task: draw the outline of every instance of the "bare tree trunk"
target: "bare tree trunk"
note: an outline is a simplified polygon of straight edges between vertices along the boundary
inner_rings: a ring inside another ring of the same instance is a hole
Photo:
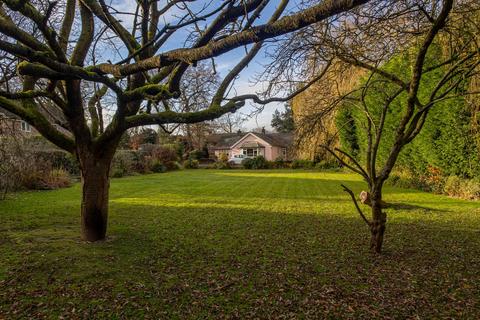
[[[93,242],[105,239],[107,227],[108,215],[109,188],[110,182],[109,174],[111,161],[112,157],[98,158],[91,156],[82,161],[82,182],[83,192],[81,208],[81,213],[82,239]]]
[[[373,191],[371,199],[372,209],[372,221],[370,229],[371,229],[371,238],[370,247],[373,251],[377,253],[381,253],[383,242],[386,225],[386,213],[382,211],[382,206],[381,191]]]

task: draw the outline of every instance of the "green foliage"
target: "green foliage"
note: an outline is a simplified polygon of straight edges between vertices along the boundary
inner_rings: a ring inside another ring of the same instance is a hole
[[[58,169],[52,168],[49,163],[38,163],[25,169],[22,173],[22,186],[27,189],[32,190],[52,190],[61,188],[65,188],[71,186],[72,182],[69,174],[66,170],[62,169]]]
[[[307,169],[311,169],[315,167],[315,162],[308,160],[297,159],[297,160],[292,161],[291,166],[292,169],[296,169],[300,168]]]
[[[480,199],[480,179],[476,178],[477,179],[463,179],[457,176],[451,176],[446,179],[444,190],[444,193],[450,196],[457,197],[470,200]]]
[[[215,161],[214,168],[217,169],[231,169],[231,165],[228,162],[224,161],[217,161],[216,163]]]
[[[223,162],[228,162],[228,154],[226,153],[221,153],[218,158],[218,161]]]
[[[403,167],[418,175],[428,175],[430,167],[437,168],[442,176],[456,175],[466,177],[480,176],[480,151],[476,145],[471,130],[472,115],[466,102],[461,98],[455,98],[440,102],[433,107],[421,132],[412,142],[404,147],[398,159],[396,166]],[[366,115],[360,108],[347,104],[338,112],[336,121],[340,134],[340,140],[342,148],[364,163],[365,153],[367,147],[366,122]],[[406,96],[404,92],[394,100],[388,111],[378,154],[378,167],[383,166],[391,149],[399,122],[405,111]],[[385,101],[386,93],[390,95],[398,89],[396,85],[382,81],[366,94],[366,103],[371,117],[378,127],[381,110]],[[407,51],[388,62],[384,68],[402,78],[406,79],[411,71],[412,57]],[[444,70],[439,69],[424,75],[422,79],[419,94],[420,101],[425,101],[443,75]],[[438,62],[438,57],[441,53],[439,48],[434,46],[429,52],[427,59],[427,65],[432,65]],[[373,81],[382,78],[374,76]]]
[[[112,177],[121,177],[136,174],[143,174],[153,172],[162,172],[181,169],[181,167],[178,162],[178,158],[175,149],[175,145],[164,145],[162,146],[150,144],[141,145],[141,150],[137,151],[131,150],[118,150],[113,159],[111,173]]]
[[[277,157],[274,162],[270,162],[269,167],[276,169],[289,168],[290,166],[290,162],[286,161],[285,161],[283,157]]]
[[[43,150],[34,152],[35,161],[42,162],[49,162],[53,169],[62,169],[73,175],[79,175],[80,173],[79,164],[76,158],[68,152],[61,150],[53,149],[48,150]]]
[[[293,112],[291,107],[288,103],[284,105],[285,111],[281,112],[277,110],[276,109],[272,117],[271,124],[272,128],[273,128],[278,132],[292,132],[295,128],[294,123]]]
[[[143,144],[148,144],[148,143],[152,144],[156,144],[157,142],[158,136],[156,131],[152,129],[148,128],[146,128],[141,131],[142,141]]]
[[[345,151],[353,157],[357,157],[360,148],[358,138],[357,126],[353,114],[352,108],[347,107],[343,106],[337,114],[336,121],[336,125],[339,130],[339,135],[340,141],[344,151]]]
[[[112,166],[111,173],[113,177],[121,177],[132,174],[135,170],[136,166],[136,162],[138,162],[138,158],[136,152],[132,150],[118,150],[115,154],[112,162]]]
[[[150,170],[155,173],[163,173],[167,171],[167,167],[161,162],[155,159],[151,165]]]
[[[255,169],[253,170],[262,169],[267,169],[271,167],[271,164],[262,156],[256,156],[258,157],[251,158],[247,158],[243,160],[242,161],[242,165],[244,169]]]
[[[269,164],[267,160],[262,156],[258,156],[254,158],[252,169],[265,169],[269,168]]]
[[[316,169],[325,170],[339,169],[339,167],[337,161],[331,160],[332,161],[325,160],[321,160],[315,164],[315,167]]]
[[[253,165],[253,158],[246,158],[242,160],[241,164],[244,169],[252,169]]]
[[[205,158],[209,157],[208,156],[208,154],[205,154],[205,150],[201,149],[203,150],[194,150],[189,153],[188,158],[188,159],[197,160]]]
[[[194,159],[189,159],[184,161],[183,166],[186,169],[198,169],[199,167],[199,161]]]

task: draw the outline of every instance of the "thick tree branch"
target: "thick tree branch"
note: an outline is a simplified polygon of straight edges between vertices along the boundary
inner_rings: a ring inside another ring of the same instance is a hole
[[[137,62],[133,64],[119,66],[111,64],[102,64],[90,67],[89,70],[101,73],[111,74],[120,77],[139,72],[163,67],[178,62],[192,63],[214,57],[232,50],[239,47],[286,34],[324,20],[327,18],[354,8],[369,1],[370,0],[340,0],[336,1],[324,1],[319,4],[292,15],[284,17],[273,23],[259,26],[240,32],[234,35],[228,36],[221,40],[209,43],[199,48],[173,50],[157,56]]]

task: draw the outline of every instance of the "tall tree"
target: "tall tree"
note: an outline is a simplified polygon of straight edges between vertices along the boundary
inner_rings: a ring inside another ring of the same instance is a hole
[[[286,103],[284,106],[284,111],[282,112],[278,111],[278,109],[276,109],[272,117],[271,124],[272,128],[273,128],[278,132],[284,133],[287,132],[292,132],[295,128],[294,123],[293,112],[290,104]]]
[[[233,114],[232,113],[226,114],[219,118],[214,121],[212,125],[216,132],[223,133],[233,133],[244,130],[243,125],[247,121],[247,116],[246,116],[238,112]]]
[[[83,190],[81,211],[82,235],[85,240],[94,241],[105,239],[107,227],[110,164],[123,133],[130,128],[147,125],[164,125],[172,123],[195,123],[216,118],[239,109],[248,99],[260,103],[286,100],[282,98],[261,99],[255,95],[227,97],[234,80],[259,52],[265,40],[296,31],[368,2],[363,0],[313,1],[303,9],[284,14],[289,1],[251,0],[195,1],[184,0],[160,1],[136,1],[134,12],[125,12],[124,2],[107,3],[103,0],[28,1],[20,0],[1,0],[0,5],[0,48],[5,66],[16,66],[16,73],[4,75],[1,83],[0,106],[19,116],[38,129],[41,134],[56,145],[76,155],[81,166]],[[187,112],[171,110],[168,103],[181,97],[181,82],[187,71],[195,67],[200,61],[215,58],[239,47],[246,47],[246,54],[222,80],[206,109]],[[62,115],[70,134],[61,133],[40,111],[41,105]],[[265,19],[267,5],[276,5],[275,11]]]
[[[196,68],[193,68],[186,71],[181,83],[180,92],[180,97],[169,105],[177,112],[196,112],[207,109],[220,84],[220,77],[215,71],[211,63],[205,62],[199,62]],[[210,122],[200,122],[198,123],[190,123],[182,124],[178,126],[179,131],[186,137],[186,151],[199,150],[205,145],[206,137],[213,129]]]
[[[381,253],[387,220],[383,195],[383,187],[404,148],[420,134],[433,108],[442,108],[447,100],[471,96],[480,92],[468,90],[470,80],[479,74],[480,60],[478,16],[480,12],[480,4],[473,0],[433,0],[416,1],[402,0],[393,2],[373,1],[361,8],[359,13],[346,14],[338,17],[335,24],[325,23],[300,31],[296,38],[290,37],[283,49],[275,51],[276,60],[286,61],[282,65],[297,67],[291,59],[303,54],[305,69],[330,63],[346,71],[338,73],[340,78],[354,68],[364,70],[365,78],[350,91],[337,94],[322,111],[299,124],[307,130],[340,106],[347,106],[356,110],[362,115],[362,126],[354,128],[363,132],[366,148],[357,156],[344,150],[322,146],[333,156],[346,167],[358,174],[367,182],[369,191],[363,194],[363,201],[371,207],[371,218],[365,215],[352,191],[345,185],[344,190],[349,193],[359,214],[368,227],[371,235],[370,247],[374,252]],[[392,68],[390,63],[400,56],[406,57],[401,68]],[[385,158],[379,156],[379,149],[387,150]],[[276,69],[272,68],[272,73],[277,79],[281,76],[275,73]],[[435,79],[433,83],[426,79]]]

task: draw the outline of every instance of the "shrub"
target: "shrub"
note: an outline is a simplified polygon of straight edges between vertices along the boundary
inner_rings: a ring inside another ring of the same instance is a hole
[[[71,186],[71,179],[69,174],[66,170],[62,169],[54,169],[47,173],[43,180],[42,179],[44,189],[52,189],[65,188]]]
[[[449,176],[446,180],[444,188],[444,193],[450,196],[454,197],[458,197],[469,200],[480,199],[480,179],[463,179],[457,176],[453,175],[454,176]]]
[[[206,156],[204,150],[194,150],[190,152],[188,156],[188,159],[194,160],[198,160],[204,158]]]
[[[294,160],[291,164],[291,168],[294,169],[302,168],[307,169],[311,169],[315,167],[315,165],[313,161],[309,160]]]
[[[242,164],[243,168],[248,169],[267,169],[273,167],[273,164],[265,159],[263,156],[256,156],[258,157],[251,158],[247,158],[243,160],[242,159]]]
[[[244,169],[251,169],[253,168],[253,164],[254,162],[252,158],[246,158],[242,160],[241,164]]]
[[[272,167],[275,168],[279,168],[277,169],[284,168],[286,164],[286,163],[282,157],[277,157],[271,164]]]
[[[221,153],[218,158],[218,161],[221,162],[228,162],[229,158],[228,159],[228,154],[226,153]]]
[[[52,169],[50,165],[46,163],[36,167],[32,166],[29,170],[24,171],[23,174],[22,184],[25,188],[33,190],[50,190],[67,187],[71,186],[71,181],[69,173],[63,169]]]
[[[455,175],[454,175],[447,177],[444,187],[444,193],[450,196],[458,196],[459,194],[460,187],[461,183],[461,178]]]
[[[153,162],[157,161],[163,164],[167,170],[176,170],[180,168],[180,166],[177,161],[178,159],[177,153],[173,145],[160,145],[154,147],[151,153],[152,160]]]
[[[186,169],[198,169],[199,167],[199,161],[194,159],[188,159],[183,162],[183,167]]]
[[[111,172],[110,176],[114,178],[120,178],[124,176],[125,176],[125,172],[123,170],[114,168],[111,171]]]
[[[120,177],[132,174],[137,169],[135,165],[137,161],[136,162],[137,157],[134,151],[126,150],[120,150],[115,153],[112,163],[112,167],[111,171],[113,177]]]
[[[339,167],[337,162],[336,161],[332,161],[322,160],[315,164],[315,168],[318,169],[323,170],[338,169]]]
[[[155,173],[163,173],[167,171],[167,167],[164,164],[157,160],[155,160],[151,165],[150,170]]]
[[[77,160],[74,156],[67,152],[62,150],[51,149],[49,150],[34,151],[34,157],[36,161],[49,162],[53,168],[66,170],[69,173],[73,175],[79,175],[80,171],[79,164]]]
[[[445,179],[442,174],[441,170],[437,168],[432,166],[428,166],[427,168],[427,172],[425,176],[419,175],[415,175],[416,177],[420,176],[424,181],[424,182],[428,187],[428,191],[432,191],[438,193],[442,193],[444,189],[445,181]]]
[[[461,193],[461,197],[465,199],[472,200],[480,199],[480,179],[476,178],[477,179],[467,179],[463,181],[462,182],[460,187]]]
[[[254,158],[253,159],[253,164],[252,169],[267,169],[268,167],[268,163],[266,159],[262,156],[258,156]]]
[[[393,173],[392,173],[387,181],[387,184],[393,186],[401,188],[409,188],[426,191],[430,191],[430,188],[424,179],[417,174],[413,174],[410,170],[406,169],[398,169]]]
[[[223,161],[217,161],[215,164],[215,168],[218,169],[231,169],[231,167],[230,163]]]

